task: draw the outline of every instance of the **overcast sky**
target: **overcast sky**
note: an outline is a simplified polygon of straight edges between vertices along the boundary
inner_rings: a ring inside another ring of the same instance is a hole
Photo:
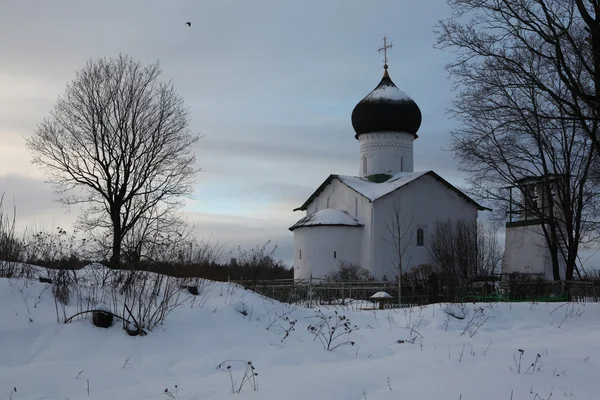
[[[456,163],[446,149],[453,123],[445,113],[454,94],[444,66],[453,55],[433,48],[433,26],[450,12],[444,0],[396,0],[390,1],[326,0],[283,1],[279,0],[145,1],[48,1],[0,0],[0,191],[16,201],[18,222],[45,228],[68,227],[76,217],[57,204],[43,173],[32,166],[24,140],[47,114],[67,84],[89,59],[126,53],[145,63],[160,60],[163,70],[162,79],[171,79],[191,110],[192,129],[206,135],[197,145],[196,154],[201,171],[194,199],[187,204],[188,219],[198,223],[198,235],[241,246],[260,245],[269,240],[278,245],[277,255],[289,263],[293,257],[293,240],[288,228],[303,214],[291,211],[305,200],[330,173],[358,175],[358,148],[350,118],[354,106],[378,84],[383,71],[382,55],[376,51],[385,35],[393,44],[389,56],[389,72],[396,85],[411,96],[422,109],[423,121],[415,147],[415,170],[433,169],[454,184],[462,184]]]

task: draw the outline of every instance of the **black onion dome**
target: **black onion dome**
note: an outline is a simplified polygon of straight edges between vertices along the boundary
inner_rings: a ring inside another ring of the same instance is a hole
[[[418,138],[417,133],[420,126],[422,119],[421,111],[415,102],[405,93],[397,88],[389,76],[386,69],[383,77],[378,86],[356,105],[352,113],[352,124],[356,133],[355,138],[362,134],[377,132],[405,132],[413,135]]]

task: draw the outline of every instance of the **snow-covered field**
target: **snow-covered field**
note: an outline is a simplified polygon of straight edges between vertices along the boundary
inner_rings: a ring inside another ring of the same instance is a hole
[[[338,338],[355,342],[327,352],[307,328],[319,321],[316,310],[283,305],[235,286],[221,283],[208,283],[193,303],[189,300],[171,313],[166,321],[144,337],[129,337],[118,322],[109,329],[97,328],[85,317],[68,324],[58,324],[53,296],[43,283],[21,280],[0,279],[0,399],[226,399],[306,399],[508,400],[512,400],[562,398],[588,400],[600,399],[600,304],[468,304],[464,307],[453,305],[448,311],[463,320],[448,316],[446,304],[403,310],[367,311],[336,310],[359,329]],[[237,392],[250,360],[258,375],[244,383],[239,393],[232,394],[232,378]],[[296,320],[295,329],[282,341],[291,320]],[[320,310],[326,315],[335,315],[332,308]],[[67,312],[75,313],[75,306],[69,306]],[[248,315],[237,312],[245,307]]]

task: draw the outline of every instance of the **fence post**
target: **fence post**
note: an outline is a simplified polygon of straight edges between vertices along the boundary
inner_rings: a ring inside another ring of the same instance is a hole
[[[308,289],[309,293],[308,292],[309,305],[308,303],[309,308],[312,308],[312,298],[313,294],[312,289],[312,272],[309,278],[309,285]]]

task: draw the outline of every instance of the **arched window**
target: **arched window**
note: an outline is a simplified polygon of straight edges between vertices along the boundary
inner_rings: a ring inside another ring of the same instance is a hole
[[[422,228],[418,228],[420,229],[417,229],[417,246],[424,246],[424,231]]]
[[[367,157],[363,155],[362,160],[362,169],[363,173],[367,174]]]
[[[401,157],[400,162],[401,166],[400,164],[401,172],[404,172],[404,168],[403,157]]]

